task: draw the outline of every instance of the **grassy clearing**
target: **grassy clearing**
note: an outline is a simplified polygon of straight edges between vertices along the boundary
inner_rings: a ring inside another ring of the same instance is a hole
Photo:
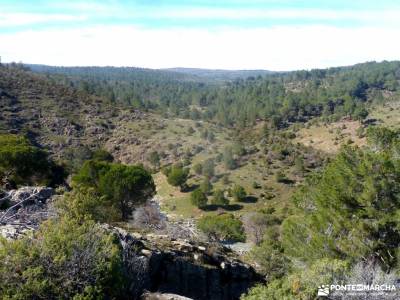
[[[381,124],[391,128],[400,128],[400,101],[390,101],[392,102],[388,102],[383,105],[377,105],[370,109],[370,117],[373,118],[377,119]]]
[[[179,188],[169,185],[167,181],[166,176],[161,173],[158,173],[153,176],[157,189],[157,194],[159,197],[162,210],[167,212],[169,216],[173,219],[178,219],[191,218],[199,216],[203,213],[201,212],[202,211],[190,204],[190,193],[185,193],[181,192]]]
[[[362,146],[366,144],[366,139],[358,137],[357,131],[361,126],[360,121],[342,120],[341,121],[328,124],[322,124],[314,125],[300,129],[296,137],[295,141],[314,148],[321,151],[332,154],[337,152],[343,144],[348,142],[349,140],[353,143],[359,146]]]

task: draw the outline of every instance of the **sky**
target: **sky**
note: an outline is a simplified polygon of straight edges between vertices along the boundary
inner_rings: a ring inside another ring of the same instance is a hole
[[[278,71],[320,68],[348,65],[369,61],[400,60],[400,0],[220,0],[107,0],[99,1],[65,0],[52,1],[48,0],[27,1],[19,0],[0,0],[0,55],[3,62],[15,62],[70,66],[128,66],[152,68],[186,67],[220,69],[264,69]]]

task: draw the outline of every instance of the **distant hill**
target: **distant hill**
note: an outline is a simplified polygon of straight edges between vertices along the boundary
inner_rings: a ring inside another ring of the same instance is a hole
[[[125,80],[123,81],[131,80],[146,81],[150,80],[155,81],[166,81],[170,82],[175,81],[197,81],[201,79],[193,74],[179,72],[175,72],[172,70],[167,70],[151,69],[131,67],[116,67],[108,66],[104,67],[92,66],[86,66],[82,67],[80,66],[72,67],[54,66],[30,64],[26,64],[32,71],[40,73],[54,74],[70,76],[74,77],[78,76],[84,78],[90,79],[113,80]]]
[[[238,79],[246,79],[249,77],[258,77],[278,73],[266,70],[232,70],[212,69],[190,68],[178,68],[156,69],[129,67],[113,67],[109,66],[105,67],[90,66],[84,67],[73,67],[51,66],[45,65],[27,64],[26,66],[30,68],[34,72],[72,76],[81,76],[93,79],[99,79],[134,80],[173,81],[230,81]]]
[[[226,80],[245,79],[249,77],[256,77],[268,75],[272,74],[277,72],[265,70],[232,70],[212,69],[190,68],[170,68],[166,70],[184,74],[196,76],[202,78],[214,80],[222,80],[222,81]]]

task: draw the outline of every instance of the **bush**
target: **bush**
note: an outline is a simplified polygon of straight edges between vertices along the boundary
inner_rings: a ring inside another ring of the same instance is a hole
[[[201,208],[207,205],[207,198],[205,194],[199,189],[195,189],[191,194],[191,201],[192,205],[196,206],[199,208]]]
[[[87,221],[82,224],[75,220],[68,218],[56,219],[42,224],[39,230],[35,232],[33,237],[27,236],[18,240],[7,240],[0,238],[0,266],[0,299],[93,299],[116,298],[123,287],[122,254],[119,246],[112,235],[108,234],[92,221]]]
[[[188,135],[193,135],[195,132],[195,130],[191,127],[189,127],[187,131]]]
[[[238,185],[235,185],[232,190],[232,194],[235,201],[242,201],[246,199],[247,194],[245,190],[242,186]]]
[[[78,220],[90,219],[101,222],[108,222],[120,220],[120,214],[117,208],[110,205],[110,201],[104,196],[101,196],[94,188],[82,187],[75,187],[71,192],[66,194],[61,200],[56,203],[58,207],[62,212],[62,214]]]
[[[199,187],[202,192],[207,195],[208,194],[212,191],[212,187],[213,189],[211,182],[210,184],[210,180],[206,177],[202,182]]]
[[[231,148],[226,148],[225,150],[224,148],[223,159],[225,167],[226,168],[229,170],[232,170],[236,168],[237,167],[236,162],[233,157],[232,150]]]
[[[258,267],[258,271],[265,275],[267,280],[270,281],[275,278],[279,278],[285,275],[288,270],[290,266],[289,261],[284,254],[284,250],[281,244],[279,237],[279,228],[276,226],[270,226],[270,228],[260,228],[264,233],[264,239],[261,244],[257,244],[257,246],[253,247],[250,253],[251,258],[257,263]],[[267,225],[267,223],[264,223],[263,226]],[[253,229],[253,234],[255,233]]]
[[[281,171],[278,171],[275,176],[277,182],[281,183],[285,183],[289,180],[288,179],[285,174]]]
[[[224,214],[216,216],[205,216],[200,219],[199,220],[197,225],[199,229],[207,235],[210,239],[224,241],[241,242],[245,242],[245,235],[242,223],[241,221],[237,219],[231,214]]]
[[[202,165],[200,164],[195,164],[193,167],[194,172],[198,175],[201,175],[202,173]]]
[[[0,135],[0,183],[2,180],[5,184],[9,183],[14,187],[18,185],[47,185],[60,183],[65,178],[65,174],[62,168],[57,166],[49,160],[46,152],[34,146],[25,138],[21,136],[8,134],[10,135]]]
[[[229,205],[229,200],[224,196],[224,192],[221,190],[218,189],[214,191],[212,201],[211,199],[211,203],[215,205],[219,205],[224,206]]]
[[[213,177],[215,174],[215,165],[213,160],[211,159],[209,159],[205,161],[202,166],[202,171],[203,175],[209,178]]]
[[[105,198],[104,205],[118,210],[122,220],[126,220],[132,212],[133,207],[144,203],[155,193],[155,186],[151,174],[140,166],[129,166],[120,164],[92,161],[87,161],[77,175],[73,177],[73,185],[85,188],[92,188],[97,195]]]
[[[174,186],[179,186],[182,190],[182,188],[186,182],[189,173],[189,169],[185,169],[179,166],[173,166],[169,172],[168,175],[167,179],[168,183]]]
[[[158,153],[159,152],[154,151],[150,153],[148,157],[148,161],[155,167],[159,167],[160,165],[160,157]]]

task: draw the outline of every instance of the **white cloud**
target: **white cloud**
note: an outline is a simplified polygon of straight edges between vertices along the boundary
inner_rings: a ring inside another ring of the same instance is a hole
[[[40,23],[54,22],[67,21],[78,21],[85,20],[87,17],[79,15],[59,14],[48,14],[26,13],[0,13],[0,27],[10,27],[15,26],[28,25]]]
[[[398,27],[382,27],[340,28],[325,26],[306,26],[294,27],[288,26],[252,29],[221,28],[212,30],[200,29],[144,29],[132,26],[99,26],[79,29],[28,31],[13,33],[0,33],[0,54],[4,61],[22,61],[28,63],[39,63],[55,65],[99,65],[132,66],[158,68],[182,66],[187,67],[238,69],[254,69],[289,70],[344,65],[373,60],[392,60],[399,59],[400,45]]]
[[[270,19],[274,20],[281,19],[285,20],[298,19],[312,21],[318,20],[325,21],[339,21],[341,20],[367,22],[395,22],[400,25],[400,9],[370,10],[337,10],[315,9],[237,9],[215,8],[208,8],[195,7],[183,9],[181,8],[170,9],[153,9],[148,12],[140,12],[142,16],[157,18],[197,19],[218,19],[222,20],[231,19],[235,20],[250,19]],[[121,13],[130,14],[127,11]]]
[[[316,9],[246,9],[191,7],[187,8],[177,7],[154,7],[150,8],[142,7],[125,7],[118,5],[112,6],[104,4],[79,2],[73,2],[69,3],[52,3],[51,8],[73,11],[69,13],[50,13],[46,14],[38,13],[27,13],[7,11],[0,12],[0,27],[8,27],[40,23],[57,22],[80,21],[84,20],[96,22],[96,18],[106,17],[117,21],[121,19],[130,21],[141,20],[145,25],[152,20],[176,20],[187,21],[187,20],[203,22],[206,27],[206,21],[211,20],[225,21],[229,20],[239,22],[244,20],[255,21],[272,21],[281,20],[282,22],[295,21],[300,24],[305,21],[314,23],[339,22],[351,22],[372,23],[376,26],[382,26],[393,25],[400,26],[400,8],[373,10],[338,10]]]

